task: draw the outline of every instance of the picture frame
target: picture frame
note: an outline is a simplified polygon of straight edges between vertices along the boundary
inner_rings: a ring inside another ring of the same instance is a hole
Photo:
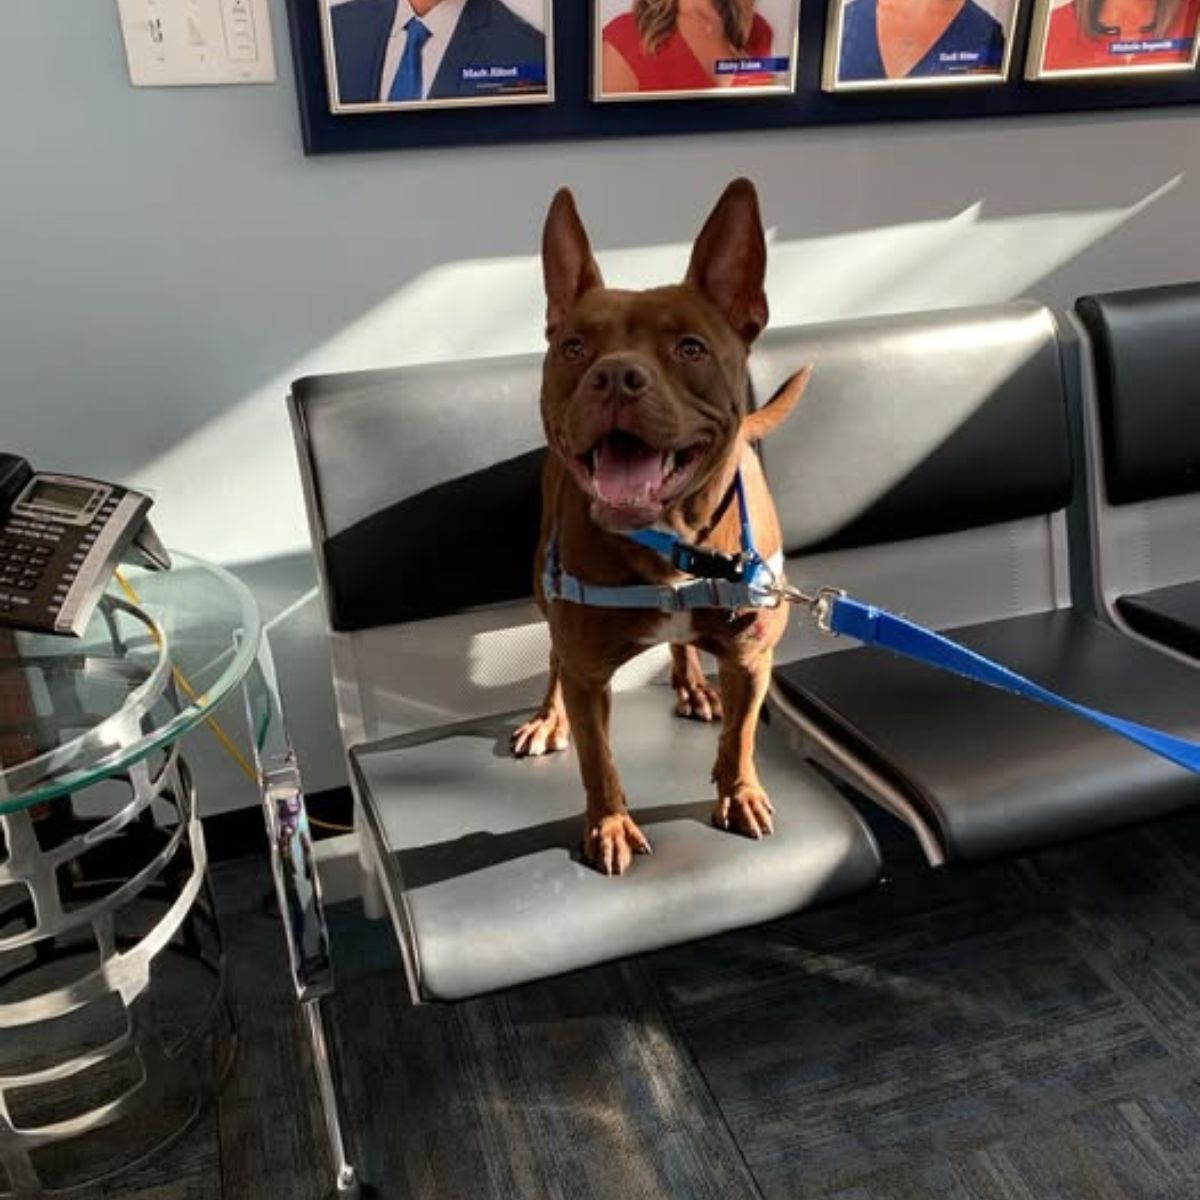
[[[338,117],[357,114],[412,113],[423,110],[553,104],[555,97],[554,0],[436,0],[422,19],[419,40],[410,49],[407,30],[401,24],[410,7],[399,0],[313,0],[318,5],[323,58],[330,112]]]
[[[906,122],[976,121],[1055,114],[1200,106],[1200,70],[1133,76],[1115,86],[1112,78],[1074,78],[1050,85],[1026,83],[1015,66],[1006,86],[944,90],[920,87],[828,93],[821,89],[822,54],[827,32],[825,6],[811,1],[801,7],[795,91],[736,104],[704,94],[684,103],[596,103],[592,97],[593,10],[585,0],[555,0],[552,36],[557,68],[553,82],[553,103],[439,106],[421,105],[419,118],[409,109],[373,105],[368,112],[333,113],[323,47],[320,0],[284,0],[296,91],[298,128],[306,155],[381,153],[475,147],[710,135],[738,136],[748,130],[796,131]],[[1023,64],[1031,11],[1024,3],[1018,16],[1016,53]]]
[[[792,95],[796,87],[801,0],[753,0],[751,26],[734,31],[737,13],[737,0],[712,0],[712,25],[696,32],[715,46],[727,48],[727,56],[714,58],[710,69],[684,32],[673,24],[675,6],[655,0],[592,0],[591,44],[592,50],[591,100],[598,103],[680,100],[720,101]],[[648,47],[648,37],[656,37],[654,48]]]
[[[877,0],[829,0],[822,71],[822,90],[829,93],[917,88],[972,87],[1005,84],[1010,77],[1021,0],[964,0],[953,20],[916,58],[903,74],[887,75],[887,60],[903,59],[902,49],[891,56],[881,42],[877,13]]]
[[[1195,71],[1200,43],[1200,0],[1154,0],[1155,16],[1153,23],[1133,31],[1101,26],[1103,6],[1095,0],[1035,0],[1026,67],[1026,78],[1033,81],[1111,79]]]

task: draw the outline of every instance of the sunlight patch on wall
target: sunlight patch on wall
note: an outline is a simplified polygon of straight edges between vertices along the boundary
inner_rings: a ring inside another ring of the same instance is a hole
[[[157,492],[156,520],[170,542],[225,563],[257,561],[306,549],[309,544],[291,434],[283,400],[293,379],[309,374],[541,351],[544,316],[540,262],[531,255],[447,264],[427,272],[271,378],[209,424],[130,474],[129,481]],[[946,218],[813,238],[774,239],[768,282],[773,326],[992,302],[1023,295],[1041,279],[1104,238],[1179,184],[1180,175],[1128,207],[988,219],[982,201]],[[603,251],[596,254],[606,279],[612,286],[639,287],[680,279],[686,267],[690,243]]]

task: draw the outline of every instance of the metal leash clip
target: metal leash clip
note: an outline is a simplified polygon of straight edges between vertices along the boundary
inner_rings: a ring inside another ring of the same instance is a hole
[[[730,554],[702,548],[685,542],[677,542],[671,551],[672,564],[679,570],[696,577],[713,580],[720,579],[735,583],[743,582],[751,562],[744,553]]]
[[[827,586],[822,587],[812,595],[794,586],[781,582],[776,582],[769,589],[770,593],[789,603],[805,609],[809,615],[813,617],[817,626],[821,631],[836,637],[837,633],[832,629],[831,620],[836,601],[846,596],[844,589]]]

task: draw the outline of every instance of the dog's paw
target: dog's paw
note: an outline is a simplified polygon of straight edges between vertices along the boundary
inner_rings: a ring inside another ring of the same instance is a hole
[[[542,755],[567,749],[569,742],[570,726],[566,714],[560,711],[542,711],[516,729],[510,738],[510,747],[514,756],[519,758]]]
[[[768,796],[761,787],[738,783],[734,785],[727,793],[720,796],[713,814],[713,822],[718,828],[756,839],[773,833],[773,820],[774,808]]]
[[[583,850],[585,859],[596,869],[606,875],[621,875],[631,866],[633,853],[650,854],[652,849],[648,840],[628,814],[622,813],[603,817],[598,823],[588,825],[585,831]]]
[[[703,678],[697,681],[676,685],[676,698],[675,712],[678,717],[708,722],[716,722],[722,720],[722,710],[720,692]]]

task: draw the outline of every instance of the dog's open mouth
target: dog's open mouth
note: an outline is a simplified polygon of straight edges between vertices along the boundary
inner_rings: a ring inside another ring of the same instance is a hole
[[[670,451],[651,447],[635,435],[623,430],[611,430],[598,440],[589,451],[574,458],[571,465],[582,486],[609,515],[620,523],[648,523],[658,516],[663,505],[679,490],[694,471],[705,449],[703,443]]]

